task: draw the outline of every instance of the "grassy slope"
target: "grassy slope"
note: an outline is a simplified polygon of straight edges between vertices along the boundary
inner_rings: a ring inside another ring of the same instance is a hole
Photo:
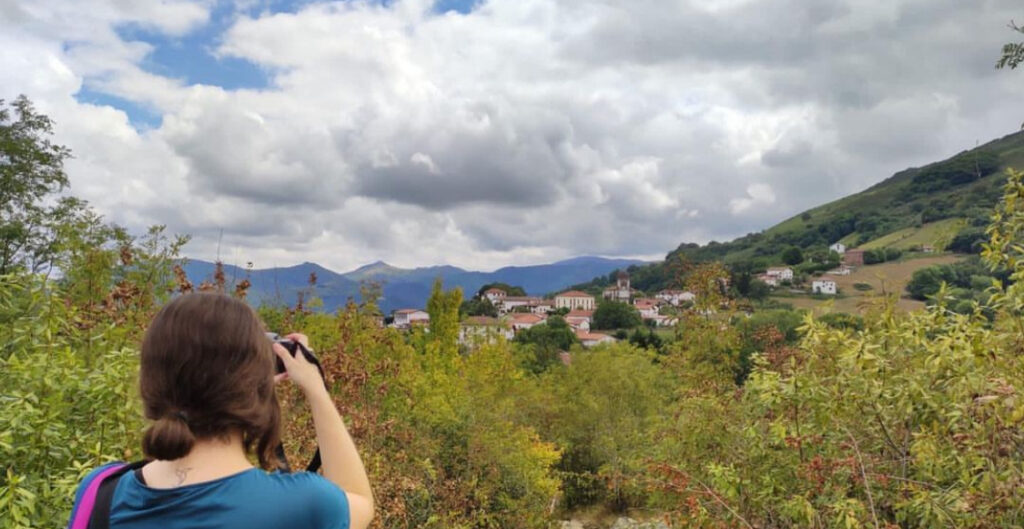
[[[845,213],[855,214],[866,211],[878,210],[880,206],[891,204],[903,189],[922,168],[913,168],[902,171],[862,192],[808,210],[812,219],[833,218]],[[1024,167],[1024,133],[1015,133],[982,146],[978,149],[990,149],[999,153],[1003,167]],[[1002,170],[959,188],[955,192],[961,196],[968,195],[996,184],[1000,184],[1006,178]],[[807,223],[803,221],[800,213],[765,231],[765,235],[779,234],[804,229]],[[936,198],[932,195],[949,195],[948,191],[921,195],[918,200]],[[902,207],[898,209],[908,217],[915,216],[907,213],[907,207]],[[914,222],[911,217],[907,222]]]
[[[836,282],[841,294],[839,298],[832,300],[825,300],[808,297],[778,297],[779,301],[791,304],[796,308],[813,310],[818,314],[834,311],[838,312],[857,313],[864,309],[884,293],[903,292],[906,284],[917,269],[933,265],[953,263],[966,258],[966,256],[947,254],[916,258],[860,267],[848,276],[828,276]],[[923,302],[903,297],[897,302],[897,307],[903,310],[913,310],[925,307]],[[865,283],[873,286],[871,291],[859,291],[853,288],[854,283]]]
[[[859,247],[864,249],[893,248],[904,250],[925,245],[932,245],[939,251],[944,250],[955,235],[967,225],[965,219],[959,218],[951,218],[925,224],[920,227],[914,227],[902,229],[870,241]]]

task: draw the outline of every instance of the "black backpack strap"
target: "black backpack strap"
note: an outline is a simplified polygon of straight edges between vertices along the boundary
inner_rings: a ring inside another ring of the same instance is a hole
[[[124,466],[108,476],[101,482],[97,491],[96,501],[91,515],[89,521],[88,529],[109,529],[111,508],[113,496],[117,485],[121,477],[125,474],[140,468],[145,465],[149,461],[138,461]]]

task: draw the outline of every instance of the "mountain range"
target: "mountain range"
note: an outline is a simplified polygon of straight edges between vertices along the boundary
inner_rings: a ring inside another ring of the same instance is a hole
[[[250,280],[249,298],[255,304],[268,303],[293,304],[299,291],[307,289],[310,274],[315,273],[317,277],[315,293],[323,302],[325,310],[332,311],[344,305],[349,299],[360,300],[361,282],[375,282],[382,286],[382,296],[377,303],[385,313],[402,308],[424,308],[435,278],[440,278],[445,288],[462,287],[466,299],[476,293],[481,286],[492,283],[503,283],[522,287],[530,295],[542,295],[559,291],[567,286],[609,273],[615,270],[644,263],[638,260],[584,256],[542,265],[504,267],[492,272],[470,271],[452,266],[436,266],[407,269],[396,267],[381,261],[375,262],[345,273],[339,273],[309,262],[287,267],[247,270],[241,267],[224,264],[224,273],[229,284],[234,284],[245,278]],[[213,277],[215,263],[190,258],[183,267],[190,280],[196,284]]]

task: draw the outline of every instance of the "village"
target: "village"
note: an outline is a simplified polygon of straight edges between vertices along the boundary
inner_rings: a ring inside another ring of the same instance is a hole
[[[480,294],[497,309],[498,317],[482,316],[470,316],[461,322],[459,336],[461,344],[501,336],[510,340],[523,331],[538,325],[544,325],[550,316],[558,316],[564,319],[584,347],[588,347],[616,341],[614,336],[592,330],[594,313],[598,305],[596,297],[578,290],[564,291],[550,298],[535,296],[512,296],[502,288],[491,288]],[[604,289],[602,299],[629,304],[635,308],[645,323],[653,327],[672,326],[679,322],[672,309],[662,313],[665,307],[678,308],[693,300],[695,295],[690,292],[677,290],[662,290],[653,297],[643,297],[643,293],[631,287],[628,272],[619,271],[616,284]],[[392,327],[403,329],[429,325],[429,314],[423,309],[401,309],[393,312]]]
[[[464,344],[501,337],[510,340],[526,329],[545,324],[550,316],[562,317],[585,348],[616,341],[614,336],[593,329],[594,321],[593,317],[599,300],[593,295],[577,290],[568,290],[550,297],[510,295],[505,289],[495,287],[484,291],[478,296],[486,299],[496,310],[498,316],[468,316],[460,324],[459,340]],[[627,271],[618,271],[615,284],[603,289],[601,299],[630,305],[638,312],[643,322],[650,327],[671,327],[678,324],[678,311],[690,307],[696,296],[691,292],[682,290],[662,290],[651,296],[632,287]],[[796,290],[794,286],[795,275],[793,268],[786,266],[772,267],[753,277],[773,289],[789,286],[791,292],[833,297],[839,294],[836,281],[825,277],[815,277],[810,282],[809,288]],[[848,248],[837,241],[828,248],[840,256],[841,264],[836,268],[826,271],[826,275],[849,275],[855,267],[864,265],[864,250]],[[395,309],[390,326],[399,329],[409,329],[419,326],[429,327],[430,316],[425,309]]]

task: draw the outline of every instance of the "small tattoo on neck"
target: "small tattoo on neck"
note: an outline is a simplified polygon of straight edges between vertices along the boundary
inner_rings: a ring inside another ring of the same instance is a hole
[[[187,468],[179,468],[175,469],[175,473],[178,479],[177,486],[179,486],[183,484],[187,477],[188,472],[193,468],[189,467]]]

